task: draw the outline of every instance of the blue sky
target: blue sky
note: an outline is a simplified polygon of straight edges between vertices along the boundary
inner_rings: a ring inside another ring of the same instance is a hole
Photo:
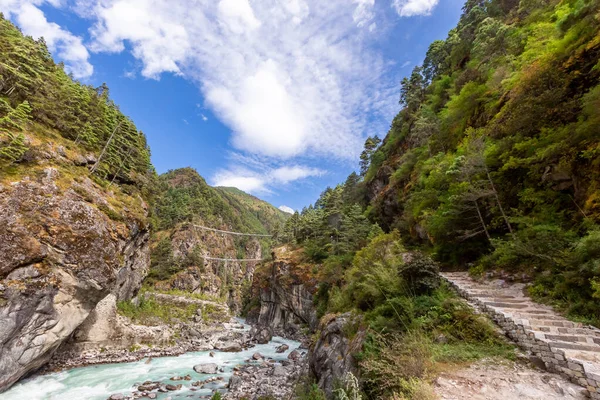
[[[385,136],[392,118],[398,112],[399,81],[422,61],[429,44],[436,39],[444,39],[460,16],[463,0],[227,0],[0,0],[0,10],[27,34],[35,37],[44,36],[56,60],[65,62],[66,68],[83,82],[94,85],[109,84],[112,98],[148,137],[152,152],[152,160],[158,172],[188,166],[195,168],[212,185],[235,186],[279,206],[299,209],[315,201],[322,190],[343,181],[357,166],[359,153],[366,137],[372,135]]]

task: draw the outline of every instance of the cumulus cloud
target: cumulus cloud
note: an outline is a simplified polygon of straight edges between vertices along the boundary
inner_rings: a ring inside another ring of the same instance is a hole
[[[76,78],[87,78],[93,74],[93,67],[89,61],[89,53],[81,38],[62,28],[55,23],[49,22],[39,7],[45,3],[58,7],[62,5],[61,0],[0,0],[0,10],[5,16],[14,20],[25,34],[37,38],[44,37],[49,50],[54,53],[65,62],[65,70],[70,73]]]
[[[422,15],[423,16],[430,15],[433,10],[438,4],[439,0],[393,0],[393,6],[401,17],[409,17]]]
[[[280,210],[286,213],[290,214],[294,214],[295,211],[292,208],[285,205],[281,205],[279,208],[278,206],[279,210]]]
[[[213,179],[215,186],[234,187],[249,193],[270,193],[266,186],[266,182],[261,176],[254,176],[250,173],[227,171],[218,172]]]
[[[196,0],[77,0],[78,14],[92,20],[91,47],[94,51],[119,52],[129,49],[142,66],[141,74],[145,77],[158,79],[162,73],[175,73],[197,82],[205,98],[205,105],[232,130],[232,145],[239,150],[278,159],[288,159],[303,155],[330,155],[337,159],[353,160],[360,151],[365,135],[387,130],[387,123],[397,109],[397,76],[387,76],[389,64],[370,46],[375,26],[374,0],[352,0],[350,8],[346,0],[262,0]]]
[[[237,167],[227,170],[222,170],[216,173],[212,180],[215,186],[232,186],[244,191],[251,193],[272,193],[271,189],[310,177],[314,177],[323,176],[326,172],[320,169],[296,165],[294,166],[284,166],[276,168],[265,168],[260,171],[243,167]]]

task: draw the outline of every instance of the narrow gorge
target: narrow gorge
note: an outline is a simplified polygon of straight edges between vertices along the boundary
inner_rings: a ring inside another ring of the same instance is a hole
[[[446,38],[424,45],[387,18],[435,17],[447,25],[453,5],[415,0],[378,2],[228,1],[167,4],[157,15],[145,9],[161,2],[87,2],[14,0],[0,3],[0,400],[232,399],[237,400],[507,400],[600,399],[600,2],[593,0],[466,0]],[[103,65],[104,57],[131,50],[133,58],[117,78],[118,95],[93,82],[117,67]],[[46,19],[46,11],[59,7],[58,19],[92,22],[85,41]],[[109,24],[116,3],[144,21]],[[104,66],[84,76],[71,62],[82,56]],[[267,52],[273,20],[287,31],[275,38],[279,51]],[[161,47],[149,53],[139,50],[158,28]],[[132,38],[117,40],[130,24],[143,32]],[[390,60],[378,55],[368,67],[359,63],[381,51],[394,53]],[[385,113],[393,120],[382,140],[379,131]],[[409,41],[412,60],[401,63],[398,55],[409,48],[401,40]],[[159,80],[158,64],[173,76]],[[214,40],[219,51],[199,51]],[[302,52],[313,48],[321,65]],[[227,59],[223,42],[237,49]],[[309,103],[332,87],[327,99]],[[204,63],[197,73],[190,76],[194,62]],[[353,76],[330,74],[333,67]],[[30,30],[45,26],[44,37]],[[205,35],[191,35],[189,24]]]

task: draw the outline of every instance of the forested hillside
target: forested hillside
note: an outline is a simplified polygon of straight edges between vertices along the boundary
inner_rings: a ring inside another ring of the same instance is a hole
[[[450,32],[446,40],[432,43],[423,62],[401,85],[400,102],[403,106],[381,146],[370,155],[370,165],[364,176],[369,204],[368,215],[387,229],[398,229],[409,245],[429,247],[439,261],[458,268],[472,262],[474,273],[490,269],[500,269],[535,277],[537,283],[530,289],[533,295],[561,301],[570,313],[598,321],[600,316],[597,298],[600,267],[600,40],[599,2],[594,1],[469,1],[465,4],[459,25]]]
[[[360,217],[360,210],[350,211],[358,203],[365,211],[365,216],[386,231],[397,230],[405,247],[421,249],[448,268],[463,269],[470,267],[473,273],[499,269],[534,282],[529,291],[537,298],[548,300],[574,316],[597,323],[600,319],[600,227],[600,27],[598,1],[478,1],[468,0],[457,27],[451,30],[446,40],[432,43],[423,62],[401,84],[399,97],[402,108],[384,139],[368,138],[361,159],[361,176],[351,175],[345,184],[325,192],[314,208],[307,209],[289,221],[287,232],[300,242],[309,240],[307,250],[312,251],[312,232],[322,224],[336,233],[323,235],[321,241],[333,236],[330,254],[336,254],[345,234],[359,241],[366,236],[344,229],[343,221],[350,221],[349,211]],[[337,220],[326,200],[335,192],[342,218]]]
[[[458,24],[445,39],[432,42],[423,61],[399,86],[400,109],[384,139],[368,137],[360,159],[361,173],[352,173],[345,183],[325,190],[315,204],[287,220],[280,241],[303,248],[304,282],[319,282],[314,295],[323,335],[331,333],[328,322],[349,312],[360,320],[342,332],[350,340],[363,328],[367,332],[363,351],[355,354],[362,392],[369,398],[431,398],[426,381],[442,364],[475,360],[482,357],[513,357],[487,324],[464,307],[437,277],[438,269],[469,270],[475,277],[490,272],[528,283],[528,291],[535,299],[551,303],[570,317],[591,324],[600,325],[600,2],[587,0],[539,1],[531,0],[467,0]],[[308,387],[303,398],[320,398],[317,389]],[[348,396],[358,393],[357,386],[346,386]]]
[[[154,174],[150,161],[150,153],[144,134],[138,131],[132,121],[120,112],[119,108],[110,100],[108,88],[104,85],[97,88],[79,83],[66,74],[62,65],[54,63],[43,39],[36,41],[29,37],[24,37],[16,27],[0,16],[0,125],[0,158],[2,167],[0,171],[3,175],[13,173],[18,169],[15,165],[26,166],[37,156],[35,148],[39,141],[58,135],[67,150],[75,149],[95,154],[89,161],[90,171],[96,179],[142,188],[151,184]]]

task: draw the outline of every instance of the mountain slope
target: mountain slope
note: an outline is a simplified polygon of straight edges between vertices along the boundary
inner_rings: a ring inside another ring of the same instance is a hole
[[[600,34],[599,2],[594,1],[469,1],[465,4],[460,22],[449,34],[446,40],[432,43],[423,64],[402,82],[400,98],[403,108],[394,119],[391,128],[380,147],[373,151],[366,149],[370,165],[364,176],[369,204],[369,216],[387,230],[399,229],[406,243],[431,249],[437,259],[449,265],[477,264],[476,270],[500,269],[533,277],[536,281],[531,293],[537,297],[559,302],[574,315],[598,321],[597,291],[599,279],[600,165]]]
[[[152,261],[147,283],[161,290],[177,289],[214,296],[228,302],[235,311],[240,308],[244,288],[250,284],[256,262],[245,262],[212,260],[208,258],[241,259],[260,259],[269,253],[270,240],[264,237],[238,236],[204,230],[194,225],[227,231],[247,233],[270,234],[285,221],[286,215],[271,205],[236,189],[210,187],[196,171],[188,167],[167,172],[160,176],[157,193],[152,203],[152,225],[155,229],[152,242]]]

